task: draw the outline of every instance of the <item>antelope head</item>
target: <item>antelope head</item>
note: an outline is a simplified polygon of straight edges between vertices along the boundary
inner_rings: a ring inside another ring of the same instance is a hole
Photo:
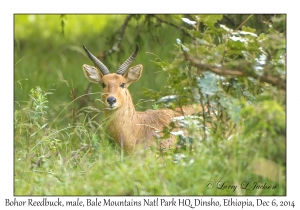
[[[88,80],[92,82],[97,83],[103,88],[102,93],[102,102],[104,105],[106,110],[114,110],[120,108],[124,104],[128,103],[132,103],[130,95],[128,89],[127,89],[130,84],[137,81],[141,77],[143,66],[140,64],[132,67],[128,69],[128,68],[137,55],[139,50],[138,44],[136,48],[132,54],[119,68],[116,73],[111,73],[105,65],[98,59],[83,45],[83,47],[89,57],[95,65],[96,67],[85,64],[83,65],[83,69],[84,73]],[[128,101],[128,97],[130,97],[130,101]]]

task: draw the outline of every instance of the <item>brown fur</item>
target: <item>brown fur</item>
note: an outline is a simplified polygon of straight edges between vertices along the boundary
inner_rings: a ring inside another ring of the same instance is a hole
[[[137,145],[141,145],[144,147],[155,145],[162,149],[173,147],[175,138],[173,135],[170,139],[163,140],[157,145],[155,139],[163,134],[161,132],[166,125],[167,127],[174,117],[183,115],[181,109],[175,110],[166,109],[158,110],[148,110],[144,112],[139,112],[135,110],[130,93],[127,88],[131,83],[136,81],[140,78],[142,70],[142,65],[138,65],[130,68],[124,76],[116,74],[108,74],[103,76],[95,67],[84,65],[83,68],[86,76],[89,80],[100,84],[104,83],[105,85],[102,92],[102,101],[105,107],[104,112],[107,119],[107,125],[108,131],[113,140],[124,149],[128,151],[131,151],[135,149]],[[116,98],[115,106],[112,110],[107,102],[107,97],[112,97]],[[196,110],[192,107],[183,107],[184,114],[188,115],[194,113]],[[121,83],[125,83],[125,88],[121,87]]]

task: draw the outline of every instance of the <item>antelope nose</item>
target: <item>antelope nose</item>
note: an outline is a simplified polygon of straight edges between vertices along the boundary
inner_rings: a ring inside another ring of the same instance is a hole
[[[114,97],[109,97],[108,96],[107,101],[109,105],[114,105],[112,104],[116,103],[116,98]]]

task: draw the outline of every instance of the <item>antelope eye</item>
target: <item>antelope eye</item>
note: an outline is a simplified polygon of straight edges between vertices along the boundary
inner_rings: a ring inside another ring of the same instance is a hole
[[[123,83],[119,86],[122,88],[126,87],[125,86],[125,83]]]
[[[105,83],[100,84],[102,85],[102,88],[105,88],[106,87]]]

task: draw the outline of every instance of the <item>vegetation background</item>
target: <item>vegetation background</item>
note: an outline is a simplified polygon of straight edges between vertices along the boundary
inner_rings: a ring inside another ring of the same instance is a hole
[[[286,195],[286,190],[286,36],[286,16],[282,14],[271,15],[96,15],[14,15],[14,50],[14,195]],[[184,146],[179,150],[166,152],[154,151],[145,154],[126,154],[110,140],[105,130],[104,120],[100,102],[101,88],[94,84],[89,84],[81,69],[82,63],[92,64],[81,47],[84,43],[113,73],[135,49],[135,43],[139,44],[140,52],[133,65],[140,63],[144,66],[142,78],[129,87],[137,110],[158,109],[166,106],[171,108],[195,103],[211,107],[207,112],[199,113],[195,124],[187,128],[192,135],[179,141]],[[171,101],[159,99],[169,95],[177,95],[176,100]],[[230,187],[238,186],[237,190]]]

